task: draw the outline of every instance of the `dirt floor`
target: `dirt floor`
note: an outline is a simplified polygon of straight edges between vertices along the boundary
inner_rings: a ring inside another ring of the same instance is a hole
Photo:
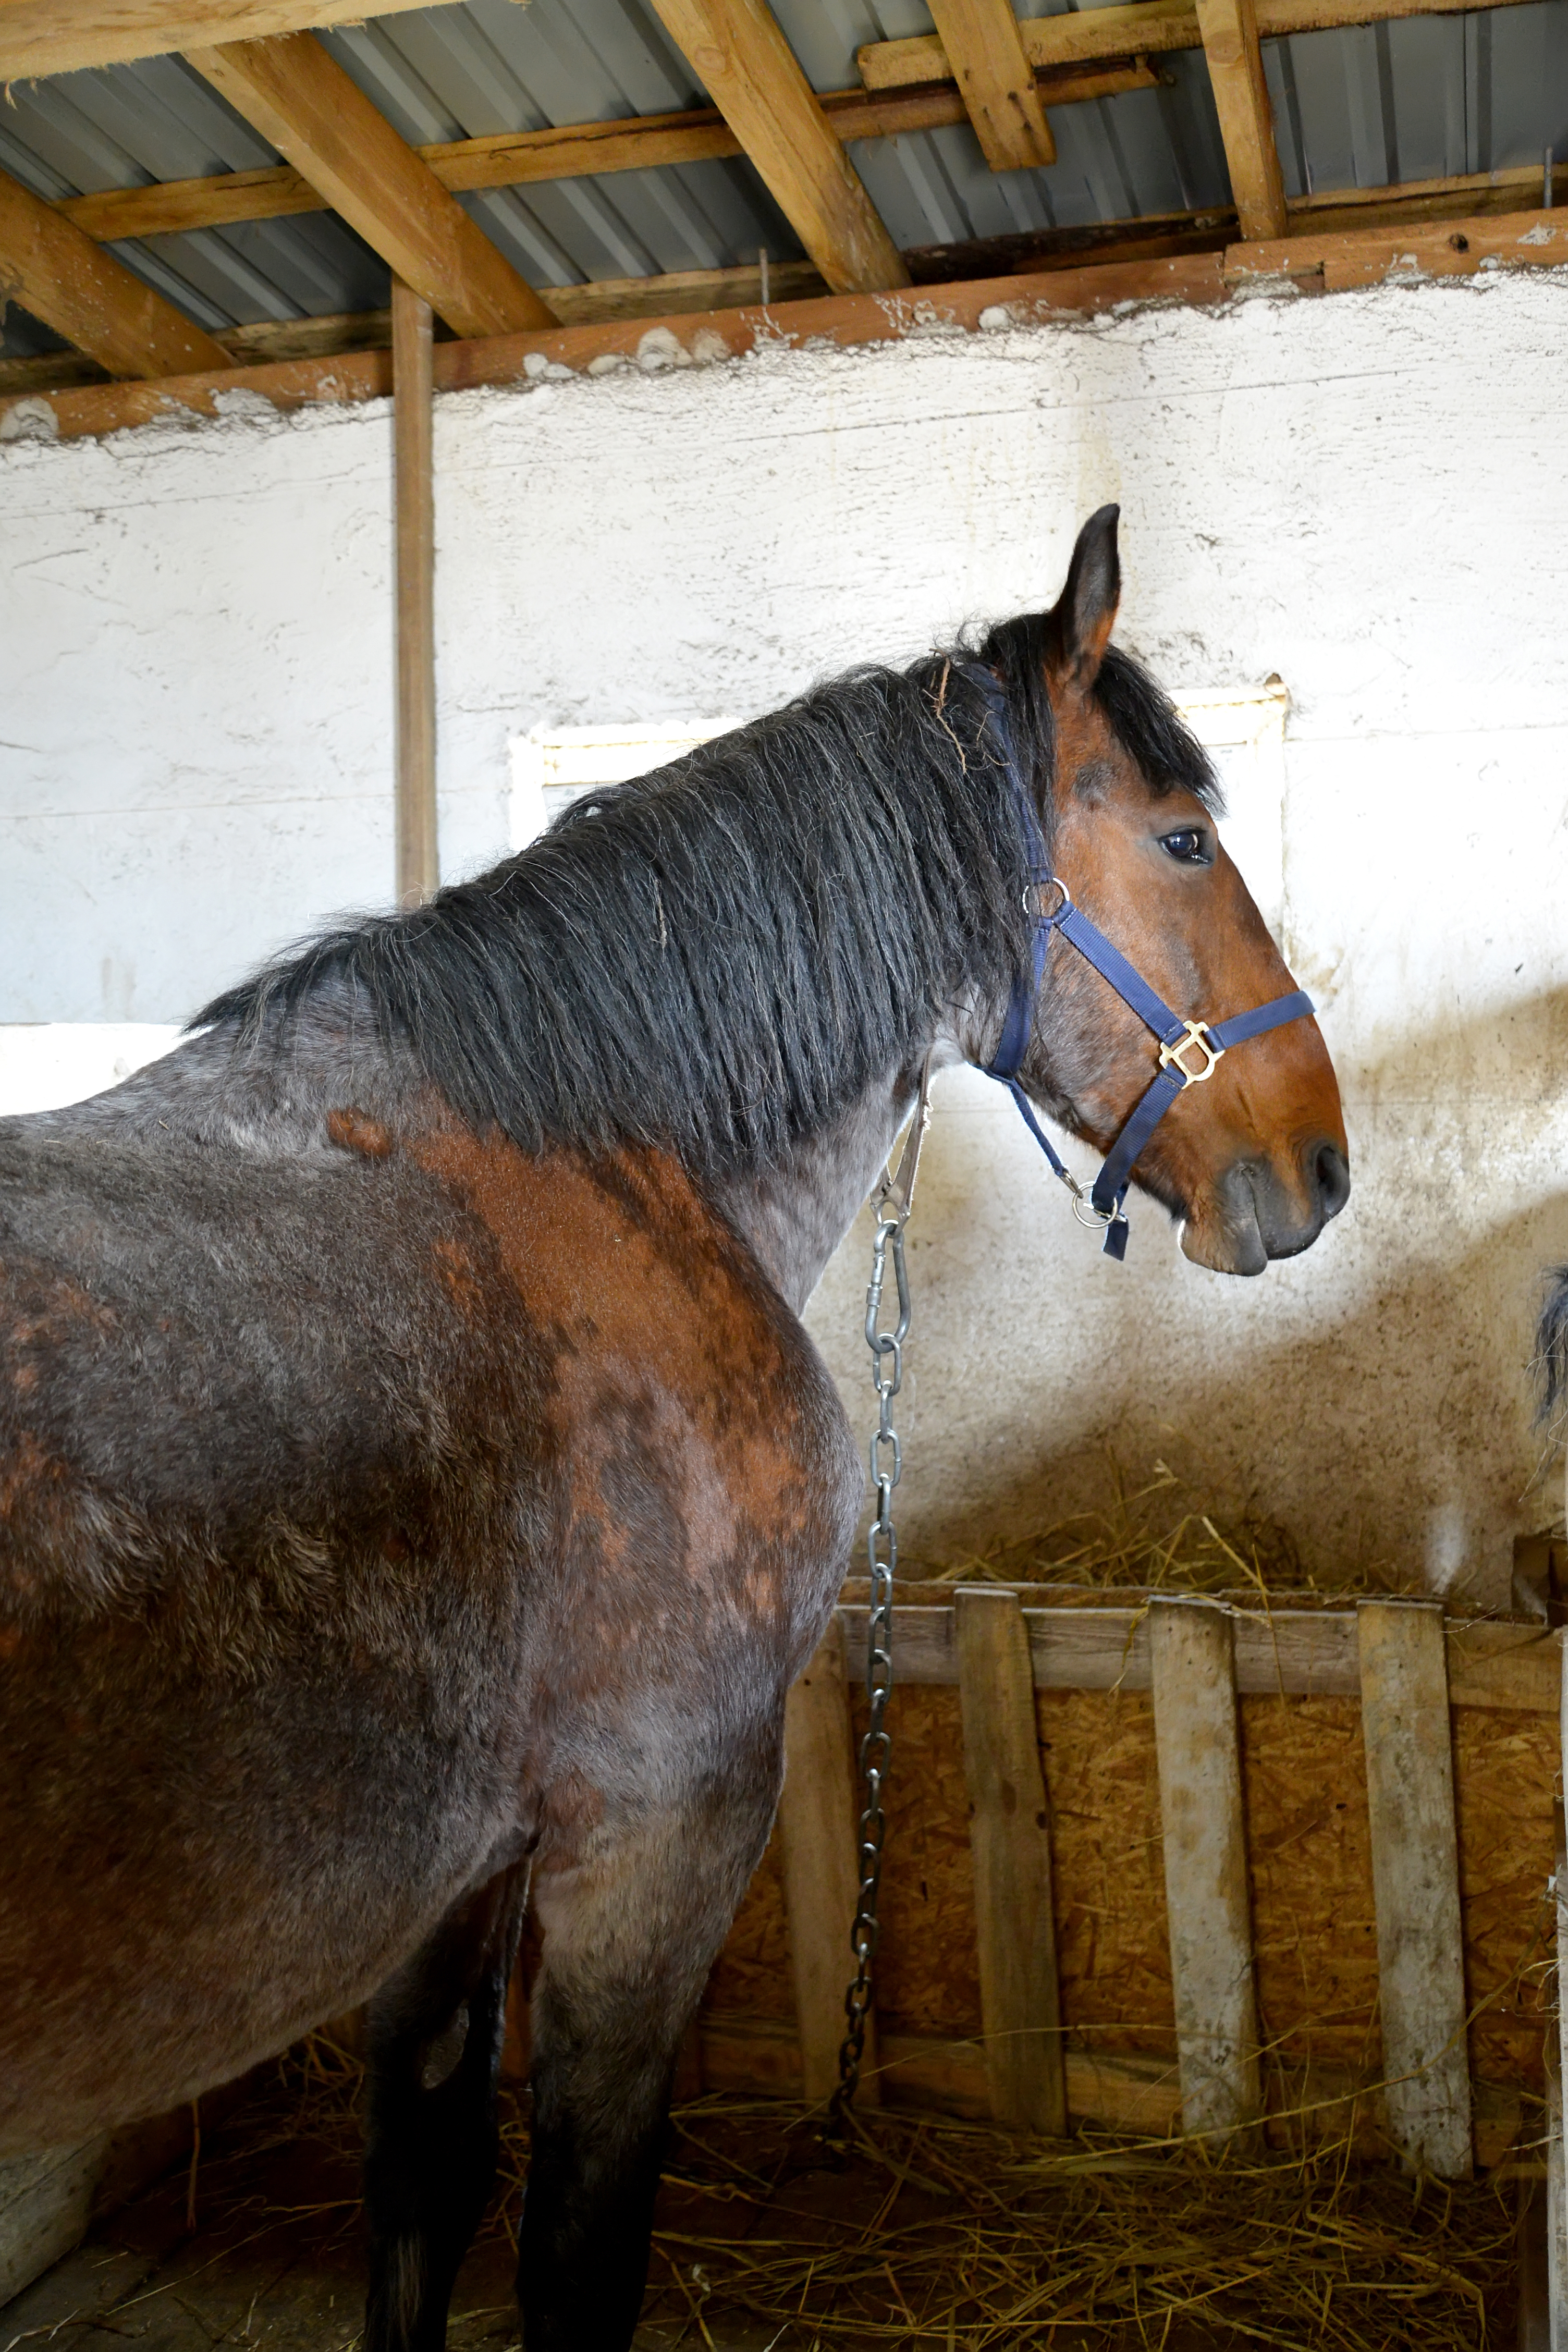
[[[1046,2347],[1061,2352],[1239,2352],[1257,2344],[1368,2352],[1370,2347],[1514,2347],[1514,2190],[1481,2183],[1451,2192],[1323,2152],[1304,2165],[1269,2158],[1216,2168],[1189,2149],[1013,2142],[981,2127],[908,2117],[874,2118],[868,2143],[840,2167],[825,2163],[813,2126],[783,2103],[709,2098],[679,2110],[657,2221],[654,2263],[637,2352],[848,2352],[851,2347]],[[153,2351],[349,2352],[357,2338],[363,2277],[355,2156],[357,2069],[295,2061],[205,2138],[195,2171],[167,2176],[0,2313],[0,2351],[108,2352],[111,2337]],[[515,2105],[509,2113],[503,2181],[453,2300],[453,2352],[516,2346],[511,2242],[526,2125]]]

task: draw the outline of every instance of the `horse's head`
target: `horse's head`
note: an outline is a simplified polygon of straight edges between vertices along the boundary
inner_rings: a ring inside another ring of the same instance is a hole
[[[1055,735],[1054,806],[1043,812],[1056,870],[1080,908],[1178,1016],[1216,1025],[1287,993],[1294,985],[1244,881],[1218,838],[1204,760],[1158,689],[1109,645],[1121,590],[1114,506],[1096,513],[1079,535],[1063,594],[1045,625],[1045,671]],[[1180,1092],[1136,1160],[1135,1181],[1182,1221],[1181,1247],[1190,1259],[1221,1271],[1248,1275],[1309,1246],[1350,1192],[1347,1148],[1335,1073],[1315,1021],[1299,1017],[1224,1052],[1205,1080]],[[1150,1029],[1089,961],[1061,935],[1053,936],[1034,1030],[1018,1075],[1028,1093],[1078,1135],[1108,1151],[1154,1076],[1160,1049]],[[1199,1075],[1201,1047],[1185,1063]]]

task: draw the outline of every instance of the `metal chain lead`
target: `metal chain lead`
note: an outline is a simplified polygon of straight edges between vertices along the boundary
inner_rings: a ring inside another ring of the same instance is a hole
[[[911,1318],[904,1251],[904,1228],[910,1211],[920,1151],[929,1117],[930,1060],[927,1056],[916,1113],[897,1176],[884,1175],[874,1236],[865,1327],[879,1412],[869,1447],[869,1470],[877,1505],[867,1539],[869,1592],[866,1681],[868,1717],[858,1757],[866,1798],[858,1827],[859,1891],[850,1941],[857,1970],[845,1996],[847,2032],[839,2051],[839,2078],[823,2135],[829,2142],[839,2140],[858,2084],[879,1932],[879,1902],[886,1825],[883,1798],[892,1743],[884,1720],[892,1687],[891,1610],[898,1554],[891,1498],[901,1475],[901,1449],[890,1410],[902,1384],[902,1351]],[[889,1249],[899,1307],[892,1330],[881,1329],[882,1303]]]

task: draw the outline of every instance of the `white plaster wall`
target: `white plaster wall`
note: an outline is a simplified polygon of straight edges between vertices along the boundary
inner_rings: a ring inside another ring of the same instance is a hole
[[[1291,1528],[1317,1572],[1364,1557],[1500,1589],[1514,1529],[1549,1517],[1524,1391],[1539,1267],[1568,1251],[1568,1128],[1559,1079],[1568,1042],[1568,942],[1557,916],[1568,874],[1568,654],[1559,623],[1568,518],[1561,393],[1568,273],[1246,303],[1223,313],[1152,310],[1082,326],[803,354],[447,399],[437,419],[443,856],[447,871],[479,865],[505,845],[506,738],[531,728],[748,715],[853,657],[908,658],[956,624],[1054,594],[1079,520],[1108,497],[1122,502],[1128,583],[1123,634],[1176,687],[1288,685],[1284,923],[1299,972],[1318,996],[1345,1086],[1357,1188],[1348,1214],[1308,1257],[1245,1286],[1188,1267],[1146,1208],[1125,1269],[1099,1259],[998,1094],[973,1076],[944,1084],[913,1244],[918,1319],[907,1413],[906,1555],[949,1560],[1093,1499],[1108,1440],[1135,1471],[1159,1453]],[[0,1020],[166,1020],[333,907],[384,898],[390,868],[387,420],[367,410],[149,431],[108,443],[0,452],[0,520],[7,552],[0,644]],[[858,1240],[818,1293],[812,1324],[863,1413]]]

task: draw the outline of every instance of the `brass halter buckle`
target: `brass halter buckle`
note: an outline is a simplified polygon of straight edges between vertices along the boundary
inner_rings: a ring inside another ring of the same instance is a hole
[[[1206,1024],[1201,1021],[1186,1020],[1184,1024],[1186,1034],[1173,1045],[1161,1045],[1158,1061],[1162,1069],[1173,1064],[1188,1086],[1209,1079],[1226,1050],[1224,1046],[1216,1047],[1211,1043]],[[1194,1048],[1205,1056],[1204,1066],[1194,1070],[1189,1067],[1183,1057]]]

